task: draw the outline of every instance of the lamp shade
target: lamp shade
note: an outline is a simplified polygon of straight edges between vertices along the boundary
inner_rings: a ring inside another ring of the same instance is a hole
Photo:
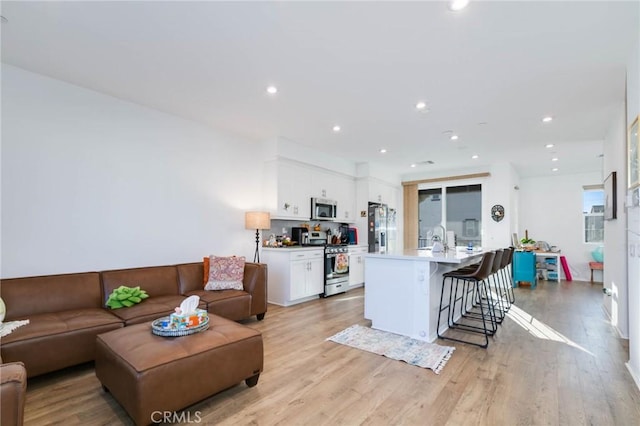
[[[245,213],[245,229],[270,229],[271,226],[270,221],[270,212],[265,212],[251,211]]]

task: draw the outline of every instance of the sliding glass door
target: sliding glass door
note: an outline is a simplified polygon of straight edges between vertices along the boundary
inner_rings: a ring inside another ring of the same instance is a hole
[[[437,188],[419,189],[419,247],[427,247],[433,244],[434,239],[442,239],[444,231],[451,231],[455,234],[456,246],[466,246],[470,244],[477,246],[481,246],[481,205],[482,201],[480,184],[472,185],[446,186]]]

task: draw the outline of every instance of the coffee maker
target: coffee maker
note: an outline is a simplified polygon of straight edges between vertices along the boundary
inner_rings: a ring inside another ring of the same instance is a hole
[[[291,240],[299,245],[303,245],[303,239],[302,234],[309,231],[306,227],[292,227],[291,230]]]
[[[340,238],[340,244],[348,244],[350,243],[349,232],[349,225],[347,224],[342,224],[339,226]]]

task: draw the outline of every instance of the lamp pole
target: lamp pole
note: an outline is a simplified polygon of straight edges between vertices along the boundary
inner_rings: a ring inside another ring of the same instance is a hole
[[[255,239],[256,245],[254,257],[254,263],[258,263],[260,262],[259,253],[259,246],[260,238],[259,229],[256,229],[256,241]]]
[[[245,212],[245,229],[256,229],[255,245],[256,244],[254,256],[254,263],[259,263],[260,261],[259,253],[260,241],[260,229],[270,229],[271,224],[270,219],[270,214],[267,212],[262,212],[254,211],[250,212]]]

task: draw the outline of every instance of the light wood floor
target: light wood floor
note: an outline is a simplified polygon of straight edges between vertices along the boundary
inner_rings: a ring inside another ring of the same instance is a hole
[[[263,333],[265,352],[264,371],[257,386],[249,389],[244,383],[186,409],[183,419],[213,425],[569,425],[640,425],[640,395],[625,366],[628,356],[627,342],[618,337],[601,310],[602,286],[576,281],[558,283],[541,282],[535,290],[527,288],[516,289],[518,320],[506,319],[487,350],[442,340],[436,343],[455,346],[456,350],[441,374],[327,341],[327,337],[353,324],[370,325],[363,317],[363,289],[343,295],[286,308],[271,305],[264,321],[244,322]],[[29,380],[25,417],[26,425],[104,425],[133,424],[111,395],[103,391],[90,364]]]

